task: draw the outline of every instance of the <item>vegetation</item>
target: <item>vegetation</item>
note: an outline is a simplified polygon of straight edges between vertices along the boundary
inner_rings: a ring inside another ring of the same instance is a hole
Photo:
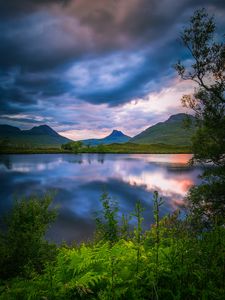
[[[191,115],[180,113],[181,114],[172,115],[167,121],[158,123],[155,125],[148,128],[130,140],[131,143],[144,144],[162,144],[171,145],[179,147],[182,146],[184,147],[191,146],[191,139],[195,132],[195,128],[194,119]],[[185,122],[188,117],[190,121],[192,121],[189,127],[185,126]]]
[[[186,114],[178,114],[170,117],[167,121],[159,123],[150,127],[136,136],[132,138],[123,134],[121,131],[114,130],[110,135],[102,139],[91,139],[80,141],[72,141],[61,136],[51,128],[45,125],[34,127],[30,130],[21,131],[19,128],[7,125],[0,125],[0,153],[55,153],[67,151],[75,153],[82,152],[91,152],[96,153],[96,151],[110,153],[190,153],[191,138],[195,131],[195,127],[193,123],[188,129],[183,124],[187,116]],[[194,118],[189,115],[190,120]]]
[[[153,198],[154,206],[154,223],[149,230],[143,231],[142,225],[143,219],[143,209],[139,201],[137,203],[134,212],[127,216],[120,216],[118,205],[105,193],[101,196],[102,210],[96,217],[97,229],[94,242],[71,247],[64,244],[57,248],[49,244],[42,238],[48,223],[52,221],[55,216],[55,211],[49,211],[50,198],[25,200],[16,203],[10,218],[8,218],[8,230],[1,235],[0,250],[1,254],[0,283],[0,299],[115,299],[216,299],[220,300],[224,299],[225,287],[225,257],[224,253],[225,245],[225,227],[220,224],[215,223],[211,230],[206,231],[193,226],[188,217],[184,219],[180,219],[178,211],[159,220],[159,212],[163,203],[156,191]]]
[[[30,135],[22,135],[20,136],[11,136],[7,137],[8,142],[6,146],[8,146],[18,148],[55,148],[60,147],[62,143],[65,143],[69,141],[68,139],[59,138],[54,136],[44,135],[34,135],[36,136]],[[4,138],[2,138],[1,141],[4,142]]]
[[[144,144],[127,143],[121,144],[100,145],[94,146],[89,146],[85,145],[80,142],[71,142],[64,145],[62,145],[62,149],[74,153],[116,153],[114,154],[121,153],[126,153],[130,154],[135,153],[148,153],[152,154],[156,153],[161,154],[168,154],[187,153],[191,153],[191,147],[185,146],[180,146],[161,144],[150,144],[152,145]]]
[[[61,149],[71,151],[69,152],[77,153],[81,152],[83,147],[83,143],[80,141],[73,141],[75,142],[71,142],[61,145]],[[89,148],[88,146],[87,148]]]
[[[129,143],[104,145],[90,146],[82,144],[82,142],[78,142],[70,142],[61,146],[61,148],[38,148],[28,147],[24,148],[6,147],[0,147],[0,154],[32,154],[68,153],[99,153],[132,154],[138,153],[147,154],[168,154],[191,153],[191,146],[180,146],[161,144],[154,144],[150,145]]]
[[[46,154],[63,153],[69,153],[72,151],[65,150],[61,148],[47,148],[23,147],[0,147],[0,154]]]
[[[225,96],[225,48],[224,37],[217,43],[214,38],[215,32],[215,23],[213,18],[209,17],[205,9],[201,9],[196,12],[191,19],[189,26],[182,32],[182,40],[185,46],[191,55],[193,63],[187,70],[180,61],[176,66],[179,75],[185,80],[191,80],[196,83],[197,87],[193,95],[183,95],[182,102],[184,106],[190,108],[195,112],[195,116],[198,128],[193,138],[193,154],[194,152],[193,162],[206,163],[212,163],[214,167],[206,170],[202,176],[203,180],[203,184],[190,190],[188,198],[191,205],[191,209],[198,217],[203,219],[210,224],[215,218],[223,220],[225,213]]]
[[[0,236],[0,275],[1,279],[11,278],[19,275],[31,277],[32,272],[41,272],[43,269],[45,264],[54,256],[56,248],[55,245],[50,245],[44,238],[45,233],[51,222],[55,221],[56,215],[55,209],[48,210],[52,200],[52,196],[47,194],[43,198],[33,197],[28,201],[25,199],[15,201],[13,209],[5,219],[5,229]]]

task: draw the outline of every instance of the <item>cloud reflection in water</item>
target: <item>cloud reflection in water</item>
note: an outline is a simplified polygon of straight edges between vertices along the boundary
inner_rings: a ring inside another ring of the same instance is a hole
[[[43,155],[5,155],[0,157],[0,180],[2,183],[0,187],[0,195],[3,200],[0,204],[0,211],[3,212],[8,210],[12,202],[12,197],[15,195],[20,196],[35,193],[42,193],[49,190],[54,190],[57,192],[55,202],[60,205],[59,217],[57,221],[50,230],[48,234],[49,238],[59,242],[63,240],[70,242],[74,239],[78,241],[91,238],[94,228],[93,213],[100,208],[99,197],[105,188],[118,202],[122,212],[131,212],[134,208],[135,203],[139,198],[145,207],[145,213],[146,221],[145,226],[149,226],[152,220],[152,193],[157,189],[165,202],[161,212],[162,215],[172,211],[182,204],[182,200],[191,185],[199,183],[200,168],[189,167],[186,165],[191,156],[187,155],[116,155],[85,154],[83,155],[57,154]]]

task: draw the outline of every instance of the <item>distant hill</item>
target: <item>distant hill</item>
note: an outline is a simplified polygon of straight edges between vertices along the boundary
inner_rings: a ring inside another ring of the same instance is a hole
[[[120,131],[116,130],[113,130],[112,133],[104,138],[100,139],[92,139],[82,140],[83,143],[87,145],[93,146],[103,144],[105,145],[115,143],[125,143],[127,142],[132,138],[124,134]]]
[[[191,138],[195,131],[194,121],[194,117],[183,113],[178,113],[180,114],[172,115],[167,121],[158,123],[148,128],[139,134],[132,138],[129,142],[133,143],[142,144],[157,144],[162,143],[168,145],[172,145],[187,146],[191,145]],[[192,124],[189,129],[184,127],[184,121],[188,116]]]
[[[8,125],[0,125],[0,145],[3,147],[41,147],[58,147],[66,143],[71,142],[71,140],[64,137],[60,135],[50,127],[46,125],[36,126],[28,130],[21,130],[16,127]]]

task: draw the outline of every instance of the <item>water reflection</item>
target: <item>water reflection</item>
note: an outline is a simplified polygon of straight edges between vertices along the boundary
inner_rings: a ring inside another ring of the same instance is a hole
[[[59,217],[56,223],[48,233],[48,237],[58,242],[65,240],[69,242],[74,240],[80,241],[91,237],[94,229],[93,214],[99,207],[99,198],[104,188],[119,202],[122,212],[131,212],[134,208],[135,203],[139,198],[145,207],[146,222],[144,226],[149,226],[152,220],[152,194],[156,189],[164,199],[165,203],[161,212],[162,215],[175,209],[182,204],[182,200],[190,186],[199,182],[198,176],[200,172],[200,168],[187,166],[187,162],[192,157],[188,155],[114,155],[86,154],[84,155],[47,154],[43,155],[4,155],[0,156],[0,196],[2,200],[0,203],[0,213],[9,210],[12,202],[13,195],[28,195],[34,193],[42,193],[49,190],[57,190],[55,202],[60,205]]]

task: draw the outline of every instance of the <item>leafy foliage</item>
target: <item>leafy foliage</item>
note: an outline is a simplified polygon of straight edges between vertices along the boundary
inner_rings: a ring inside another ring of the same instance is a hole
[[[189,26],[184,29],[181,37],[184,44],[191,55],[193,62],[190,69],[186,69],[184,65],[180,62],[175,66],[182,79],[194,81],[197,85],[194,95],[184,95],[182,99],[183,105],[194,110],[196,119],[197,119],[199,128],[193,141],[194,155],[194,159],[202,161],[211,161],[217,164],[224,165],[225,161],[225,143],[225,100],[224,96],[225,88],[225,49],[224,38],[219,42],[214,42],[215,26],[214,18],[209,17],[205,9],[201,9],[196,11],[190,21]]]
[[[40,272],[43,268],[45,261],[51,260],[55,253],[56,249],[54,245],[47,243],[44,237],[50,223],[54,221],[56,217],[56,209],[48,209],[52,202],[52,196],[48,194],[41,198],[35,197],[35,196],[28,200],[24,198],[20,200],[16,200],[13,208],[9,215],[5,219],[6,230],[0,233],[0,278],[7,278],[21,274],[28,275],[32,272]]]
[[[154,213],[155,222],[150,229],[144,232],[141,225],[143,220],[141,203],[137,202],[135,210],[132,214],[138,224],[124,236],[115,235],[115,227],[117,233],[121,232],[121,221],[110,223],[115,217],[115,207],[109,196],[105,192],[101,200],[103,207],[102,215],[111,225],[100,229],[106,233],[101,240],[95,242],[74,247],[63,246],[59,247],[56,259],[46,261],[44,270],[38,273],[29,271],[29,279],[22,274],[18,277],[11,273],[11,279],[0,284],[0,299],[132,299],[215,299],[222,300],[225,292],[224,280],[225,276],[225,271],[224,267],[225,259],[224,251],[225,247],[225,227],[217,224],[209,231],[197,232],[188,219],[180,219],[178,211],[159,220],[159,209],[163,204],[157,193],[154,194]],[[112,235],[108,234],[112,229]]]
[[[81,141],[76,141],[78,142],[71,142],[64,144],[61,145],[61,147],[63,150],[67,150],[71,151],[75,153],[81,152],[82,147],[83,145]]]
[[[103,192],[103,193],[100,199],[103,208],[101,212],[97,213],[96,220],[96,236],[97,240],[109,241],[112,244],[118,240],[119,233],[118,232],[118,209],[117,202],[112,199],[108,194],[107,192]]]
[[[196,11],[190,20],[190,24],[184,30],[181,36],[184,45],[191,56],[192,60],[192,64],[190,68],[186,68],[180,61],[175,67],[182,79],[187,80],[192,80],[197,86],[193,95],[183,95],[182,102],[184,106],[192,109],[195,113],[198,128],[193,138],[193,150],[194,156],[193,161],[201,163],[213,163],[215,167],[206,170],[203,174],[204,183],[201,186],[192,188],[188,196],[191,211],[196,211],[195,215],[203,219],[210,224],[214,222],[215,216],[219,215],[219,217],[222,221],[225,214],[225,97],[225,48],[224,37],[219,39],[219,43],[214,39],[216,25],[213,18],[209,17],[205,9],[201,9]]]

